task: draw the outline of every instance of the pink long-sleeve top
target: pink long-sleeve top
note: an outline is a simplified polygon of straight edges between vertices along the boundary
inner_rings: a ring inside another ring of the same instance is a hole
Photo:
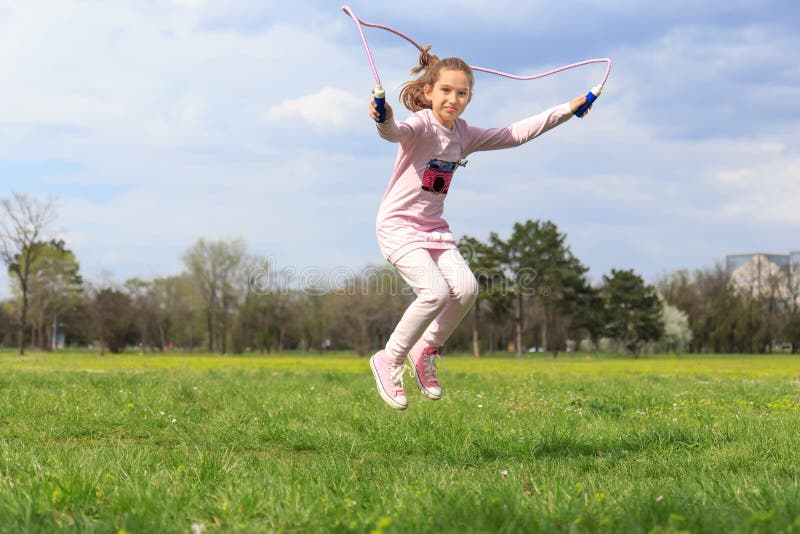
[[[398,154],[390,182],[381,202],[376,222],[378,243],[385,258],[393,264],[409,251],[419,248],[434,249],[455,248],[455,238],[447,222],[443,217],[445,194],[422,189],[423,176],[429,162],[434,159],[450,162],[458,162],[474,152],[507,148],[521,145],[569,119],[572,115],[569,104],[565,103],[503,128],[480,128],[468,125],[464,120],[457,118],[451,130],[440,124],[430,109],[420,110],[398,124],[392,119],[377,124],[379,134],[388,141],[400,143]]]

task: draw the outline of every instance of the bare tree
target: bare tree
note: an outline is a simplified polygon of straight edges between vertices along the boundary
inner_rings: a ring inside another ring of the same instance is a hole
[[[183,256],[183,261],[198,287],[204,301],[208,338],[208,350],[212,353],[217,345],[222,353],[226,352],[226,340],[231,317],[245,291],[247,282],[247,269],[250,263],[246,255],[246,244],[241,238],[228,241],[210,241],[200,238]]]
[[[11,198],[0,198],[0,257],[8,269],[9,273],[16,277],[20,288],[21,305],[19,309],[18,334],[18,353],[24,355],[28,307],[28,290],[32,266],[38,257],[46,240],[45,234],[56,215],[53,199],[44,200],[25,194],[13,193]]]

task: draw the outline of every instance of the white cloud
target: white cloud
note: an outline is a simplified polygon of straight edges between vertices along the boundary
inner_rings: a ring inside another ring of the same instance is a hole
[[[168,2],[181,7],[196,9],[201,7],[206,4],[206,0],[167,0]]]
[[[300,119],[308,123],[315,129],[319,131],[328,131],[341,128],[354,122],[354,118],[363,119],[366,114],[368,100],[359,98],[344,90],[326,86],[316,93],[284,101],[270,109],[265,116],[265,120],[272,123],[287,120]],[[362,119],[357,122],[364,123]]]
[[[716,177],[721,186],[733,190],[733,198],[721,204],[719,211],[733,223],[746,224],[761,223],[792,228],[800,228],[800,164],[800,160],[781,161],[769,160],[753,167],[740,169],[720,171]],[[798,246],[798,243],[791,243],[790,246]]]

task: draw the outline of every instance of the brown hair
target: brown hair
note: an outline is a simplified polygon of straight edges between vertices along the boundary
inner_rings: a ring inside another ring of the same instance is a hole
[[[408,109],[414,112],[431,107],[430,103],[425,97],[423,88],[427,85],[434,86],[442,70],[454,70],[464,72],[468,75],[471,96],[474,83],[474,78],[472,70],[466,62],[456,57],[451,57],[440,59],[435,55],[428,53],[432,46],[428,45],[419,55],[419,66],[411,69],[412,74],[424,73],[410,82],[405,83],[400,93],[400,100]]]

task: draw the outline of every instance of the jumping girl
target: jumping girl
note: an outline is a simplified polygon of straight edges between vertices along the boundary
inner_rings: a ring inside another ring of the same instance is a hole
[[[428,53],[429,46],[420,54],[419,65],[410,72],[421,76],[403,86],[400,100],[413,113],[406,121],[394,122],[392,108],[385,103],[385,120],[376,123],[379,135],[386,140],[399,143],[398,154],[390,182],[381,202],[376,223],[377,237],[383,255],[399,272],[415,293],[416,297],[397,324],[385,347],[371,357],[370,364],[380,396],[393,409],[404,410],[408,405],[403,383],[404,360],[408,358],[419,389],[429,399],[441,399],[442,392],[435,361],[442,346],[464,317],[477,296],[478,284],[466,261],[457,250],[454,236],[443,216],[444,202],[457,168],[466,164],[465,158],[473,152],[514,147],[527,142],[569,119],[588,100],[582,96],[506,127],[486,129],[470,126],[460,117],[471,100],[474,81],[472,69],[465,61],[454,57],[442,59]],[[381,119],[373,99],[369,114],[376,122]]]

